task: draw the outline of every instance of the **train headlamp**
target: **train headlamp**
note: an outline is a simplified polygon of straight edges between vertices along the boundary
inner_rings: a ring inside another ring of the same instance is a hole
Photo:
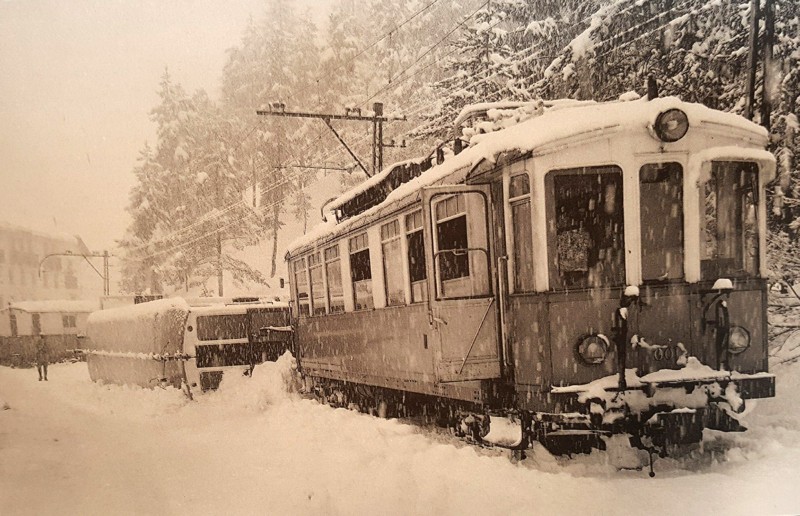
[[[687,133],[689,126],[688,118],[685,112],[678,109],[673,108],[659,114],[655,121],[654,130],[659,139],[669,143],[678,141]]]
[[[728,338],[728,352],[733,355],[739,354],[749,348],[751,341],[750,333],[745,328],[738,326],[731,326]]]
[[[585,337],[578,343],[577,352],[580,357],[586,364],[595,365],[602,363],[607,357],[609,345],[608,339],[601,335],[590,335]]]

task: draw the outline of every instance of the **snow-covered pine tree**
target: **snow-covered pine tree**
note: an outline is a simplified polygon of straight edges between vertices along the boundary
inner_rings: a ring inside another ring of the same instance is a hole
[[[241,183],[232,166],[234,162],[229,150],[232,145],[214,105],[202,90],[191,97],[165,73],[159,87],[160,104],[151,111],[151,118],[156,123],[158,142],[154,149],[146,146],[135,172],[137,183],[132,190],[128,210],[134,218],[122,245],[126,252],[127,285],[132,291],[157,288],[186,289],[205,282],[212,275],[218,276],[218,294],[222,294],[221,273],[227,269],[235,280],[245,278],[251,281],[264,282],[258,272],[226,259],[221,249],[228,244],[239,248],[248,243],[251,233],[243,222],[242,210],[238,208]]]
[[[514,52],[509,43],[509,33],[517,29],[509,17],[509,12],[519,7],[518,0],[493,0],[464,20],[455,40],[450,45],[446,68],[448,76],[432,85],[433,94],[438,98],[438,105],[429,113],[422,115],[426,121],[411,135],[415,138],[435,139],[440,141],[448,139],[452,122],[458,113],[468,104],[499,100],[512,75],[512,69],[507,65]]]
[[[252,212],[262,228],[262,237],[268,237],[271,242],[270,277],[274,277],[277,269],[278,232],[283,225],[281,217],[288,200],[295,195],[301,195],[296,182],[305,178],[300,175],[314,173],[289,166],[307,162],[313,151],[307,149],[306,126],[291,120],[280,118],[259,118],[254,111],[274,102],[282,102],[289,109],[299,110],[308,106],[320,89],[314,80],[320,55],[316,46],[316,29],[306,16],[298,16],[292,3],[285,0],[271,0],[262,19],[258,22],[252,21],[245,30],[240,45],[230,50],[224,70],[222,88],[224,110],[240,133],[240,141],[235,152],[239,166],[239,173],[258,186],[259,197],[257,209]]]

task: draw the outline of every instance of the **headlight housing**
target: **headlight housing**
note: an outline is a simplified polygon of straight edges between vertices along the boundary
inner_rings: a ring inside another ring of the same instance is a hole
[[[589,365],[596,365],[604,362],[608,354],[609,342],[605,336],[600,334],[594,334],[583,337],[579,342],[576,348],[576,352],[583,362]]]
[[[673,108],[659,114],[654,123],[654,130],[659,139],[669,143],[678,141],[687,133],[689,126],[688,118],[685,112]]]
[[[750,347],[751,340],[750,334],[745,328],[738,326],[731,326],[728,338],[728,352],[733,355],[740,354]]]

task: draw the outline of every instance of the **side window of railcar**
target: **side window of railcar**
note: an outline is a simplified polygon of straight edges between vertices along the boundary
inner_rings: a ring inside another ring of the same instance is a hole
[[[398,219],[381,225],[381,235],[383,264],[385,283],[387,306],[395,306],[404,304],[405,300],[400,237],[400,227]]]
[[[197,316],[197,339],[200,341],[214,341],[223,340],[244,339],[248,337],[248,323],[246,314],[228,314],[222,315]]]
[[[349,243],[351,274],[353,284],[354,300],[356,310],[370,309],[374,307],[372,295],[372,283],[371,266],[368,241],[368,237],[365,232],[350,239]]]
[[[419,210],[405,216],[405,222],[406,234],[408,249],[408,262],[411,287],[412,303],[427,301],[427,293],[426,280],[427,276],[424,243],[423,232],[423,218],[422,211]]]
[[[532,247],[532,221],[529,176],[525,173],[510,177],[509,194],[512,222],[514,269],[514,288],[515,292],[533,291],[534,287],[534,281]]]
[[[488,270],[489,270],[486,222],[487,212],[486,201],[480,193],[469,192],[450,195],[435,203],[435,247],[434,251],[437,289],[440,297],[450,298],[483,296],[489,294]]]
[[[344,311],[344,297],[342,284],[341,265],[338,245],[328,248],[324,250],[325,267],[326,271],[328,288],[328,301],[331,313],[339,313]]]
[[[704,279],[712,280],[725,275],[737,276],[758,274],[759,239],[757,210],[758,202],[758,169],[754,163],[742,162],[720,162],[712,162],[711,176],[705,186],[704,220],[701,224],[704,248],[701,257],[701,274]]]
[[[314,253],[308,256],[308,265],[309,269],[312,310],[313,315],[323,315],[326,313],[325,302],[325,296],[322,265],[319,253]]]
[[[622,181],[622,170],[615,166],[585,167],[551,172],[547,177],[553,182],[548,185],[553,191],[549,235],[551,263],[551,285],[555,288],[583,288],[622,285],[624,281],[624,239]]]
[[[640,210],[642,278],[646,281],[662,281],[683,278],[683,272],[683,169],[679,163],[669,162],[667,163],[647,164],[640,168]]]
[[[299,315],[310,315],[310,305],[309,290],[305,258],[299,258],[294,263],[294,268],[296,291],[296,299]]]

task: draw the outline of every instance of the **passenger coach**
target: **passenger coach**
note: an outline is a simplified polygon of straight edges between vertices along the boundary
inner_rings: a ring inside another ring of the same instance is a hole
[[[606,103],[568,101],[481,105],[466,109],[456,122],[455,153],[440,147],[427,158],[395,164],[327,206],[333,218],[292,244],[288,253],[299,365],[309,387],[327,400],[376,410],[381,414],[420,412],[442,419],[480,439],[523,449],[535,438],[554,451],[574,451],[602,444],[602,436],[626,432],[637,447],[662,452],[667,444],[698,441],[704,427],[739,430],[731,414],[743,410],[743,399],[774,396],[774,377],[767,373],[765,227],[765,184],[775,176],[775,159],[766,149],[767,131],[741,117],[669,98]],[[515,438],[497,437],[501,415],[519,427]]]

